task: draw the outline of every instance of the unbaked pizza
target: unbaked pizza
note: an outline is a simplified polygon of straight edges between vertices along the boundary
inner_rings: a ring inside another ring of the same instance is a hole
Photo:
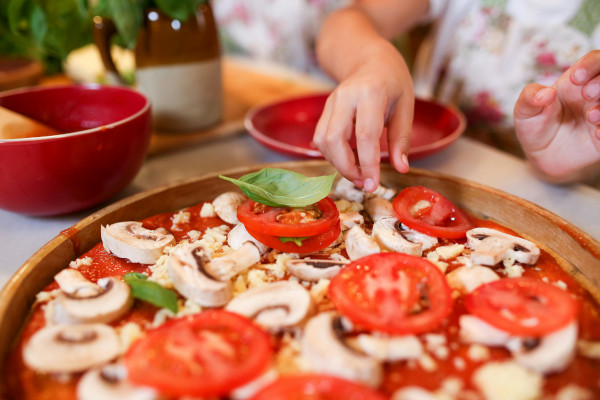
[[[233,189],[206,202],[172,213],[156,215],[141,221],[124,221],[101,227],[102,241],[55,276],[52,284],[38,294],[36,304],[5,369],[10,399],[265,399],[520,400],[536,399],[583,400],[600,398],[600,309],[592,297],[545,251],[506,227],[469,215],[436,191],[420,186],[407,187],[399,192],[382,186],[374,193],[365,193],[348,181],[331,176],[309,177],[285,170],[267,169],[231,180]]]

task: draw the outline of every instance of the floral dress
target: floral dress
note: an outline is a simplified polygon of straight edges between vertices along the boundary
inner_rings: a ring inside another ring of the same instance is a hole
[[[600,0],[482,0],[472,1],[468,11],[460,21],[446,50],[447,62],[443,71],[443,77],[439,83],[437,95],[440,100],[456,102],[468,117],[470,131],[480,138],[510,152],[518,152],[519,147],[512,129],[513,125],[512,117],[514,105],[521,91],[527,84],[536,82],[550,87],[566,69],[582,56],[592,50],[600,48]],[[440,13],[433,18],[445,18],[444,13],[451,12],[451,4],[467,0],[431,0],[432,10]]]

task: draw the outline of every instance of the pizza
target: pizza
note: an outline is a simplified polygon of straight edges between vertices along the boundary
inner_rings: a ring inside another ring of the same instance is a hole
[[[101,227],[102,241],[55,276],[53,282],[38,295],[30,316],[5,366],[9,399],[366,399],[419,400],[534,399],[579,400],[600,398],[600,308],[592,296],[543,249],[505,226],[467,214],[437,191],[418,185],[398,191],[382,186],[373,194],[364,192],[348,181],[331,176],[308,177],[285,170],[267,169],[235,179],[222,177],[238,185],[210,200],[175,212],[156,215],[140,221],[123,221]]]

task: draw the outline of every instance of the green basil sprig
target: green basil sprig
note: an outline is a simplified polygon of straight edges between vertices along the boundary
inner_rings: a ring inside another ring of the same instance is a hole
[[[147,302],[162,308],[166,308],[174,313],[178,311],[177,295],[174,291],[167,289],[155,282],[147,280],[147,276],[139,273],[131,272],[133,273],[128,273],[123,276],[123,281],[131,287],[131,292],[133,297]]]
[[[315,203],[326,197],[330,193],[336,174],[316,177],[308,177],[302,174],[282,169],[270,168],[266,168],[257,172],[245,175],[237,179],[227,177],[221,175],[218,177],[236,184],[243,191],[246,196],[255,201],[273,207],[305,207]]]

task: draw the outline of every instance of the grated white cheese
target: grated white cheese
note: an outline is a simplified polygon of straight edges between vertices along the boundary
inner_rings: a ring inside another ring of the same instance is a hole
[[[540,374],[530,371],[513,361],[507,362],[491,362],[484,365],[475,371],[472,379],[474,384],[483,394],[487,400],[531,400],[538,399],[542,393],[543,378]]]
[[[178,226],[181,224],[189,223],[191,215],[190,212],[185,211],[181,210],[176,214],[172,217],[172,223],[171,230],[175,230],[178,231],[183,230]]]
[[[363,210],[364,208],[363,204],[359,202],[346,200],[347,199],[340,199],[335,201],[335,204],[339,212],[339,213],[354,212],[359,212]]]
[[[487,347],[480,344],[472,344],[469,348],[467,352],[467,356],[468,356],[470,360],[477,362],[488,360],[490,356],[490,352],[488,348]]]
[[[330,279],[320,279],[317,283],[312,286],[310,290],[310,293],[315,303],[318,304],[324,299],[327,294],[330,282]]]
[[[82,266],[89,266],[92,264],[93,260],[91,257],[87,256],[86,257],[80,258],[77,259],[69,263],[69,267],[75,269],[77,269]]]
[[[168,261],[169,255],[165,254],[159,258],[155,264],[149,267],[151,272],[151,274],[148,279],[150,281],[155,282],[168,289],[173,289],[174,287],[173,283],[168,272]]]
[[[430,356],[424,352],[418,360],[419,365],[426,371],[428,372],[432,372],[436,370],[437,370],[438,366],[436,361]]]
[[[203,218],[215,217],[216,213],[214,207],[212,203],[204,203],[202,207],[200,212],[200,216]]]
[[[560,280],[559,281],[553,282],[553,286],[554,285],[563,290],[567,290],[567,285],[564,281]]]
[[[515,278],[520,277],[523,275],[524,269],[521,265],[517,264],[515,264],[515,260],[510,258],[509,259],[505,259],[503,262],[504,269],[503,271],[504,275],[510,278]]]
[[[252,269],[247,273],[248,288],[251,288],[263,285],[269,282],[268,276],[267,275],[265,271],[261,269]]]
[[[197,230],[190,230],[187,235],[190,239],[191,242],[194,242],[200,239],[203,233]]]
[[[454,357],[452,361],[454,366],[457,370],[463,370],[466,368],[466,364],[465,360],[461,357],[457,357],[459,356],[455,357]]]
[[[462,252],[464,250],[465,246],[461,244],[450,244],[452,245],[441,246],[435,249],[435,252],[438,253],[441,259],[448,260],[459,256]]]
[[[116,328],[117,333],[119,338],[121,353],[125,353],[129,348],[133,342],[140,338],[143,334],[141,327],[137,323],[129,322],[124,325]]]
[[[555,396],[555,400],[594,400],[594,394],[587,389],[578,386],[574,384],[569,384],[561,389]]]
[[[50,301],[54,299],[61,291],[61,289],[53,289],[55,290],[47,291],[43,291],[39,292],[36,296],[36,304],[38,303],[42,303]]]
[[[596,341],[579,340],[577,343],[577,348],[579,353],[585,357],[600,360],[600,342]]]
[[[440,260],[440,255],[436,251],[432,251],[428,253],[426,257],[428,261],[429,261],[435,265],[440,269],[442,273],[445,273],[447,269],[449,264]]]

